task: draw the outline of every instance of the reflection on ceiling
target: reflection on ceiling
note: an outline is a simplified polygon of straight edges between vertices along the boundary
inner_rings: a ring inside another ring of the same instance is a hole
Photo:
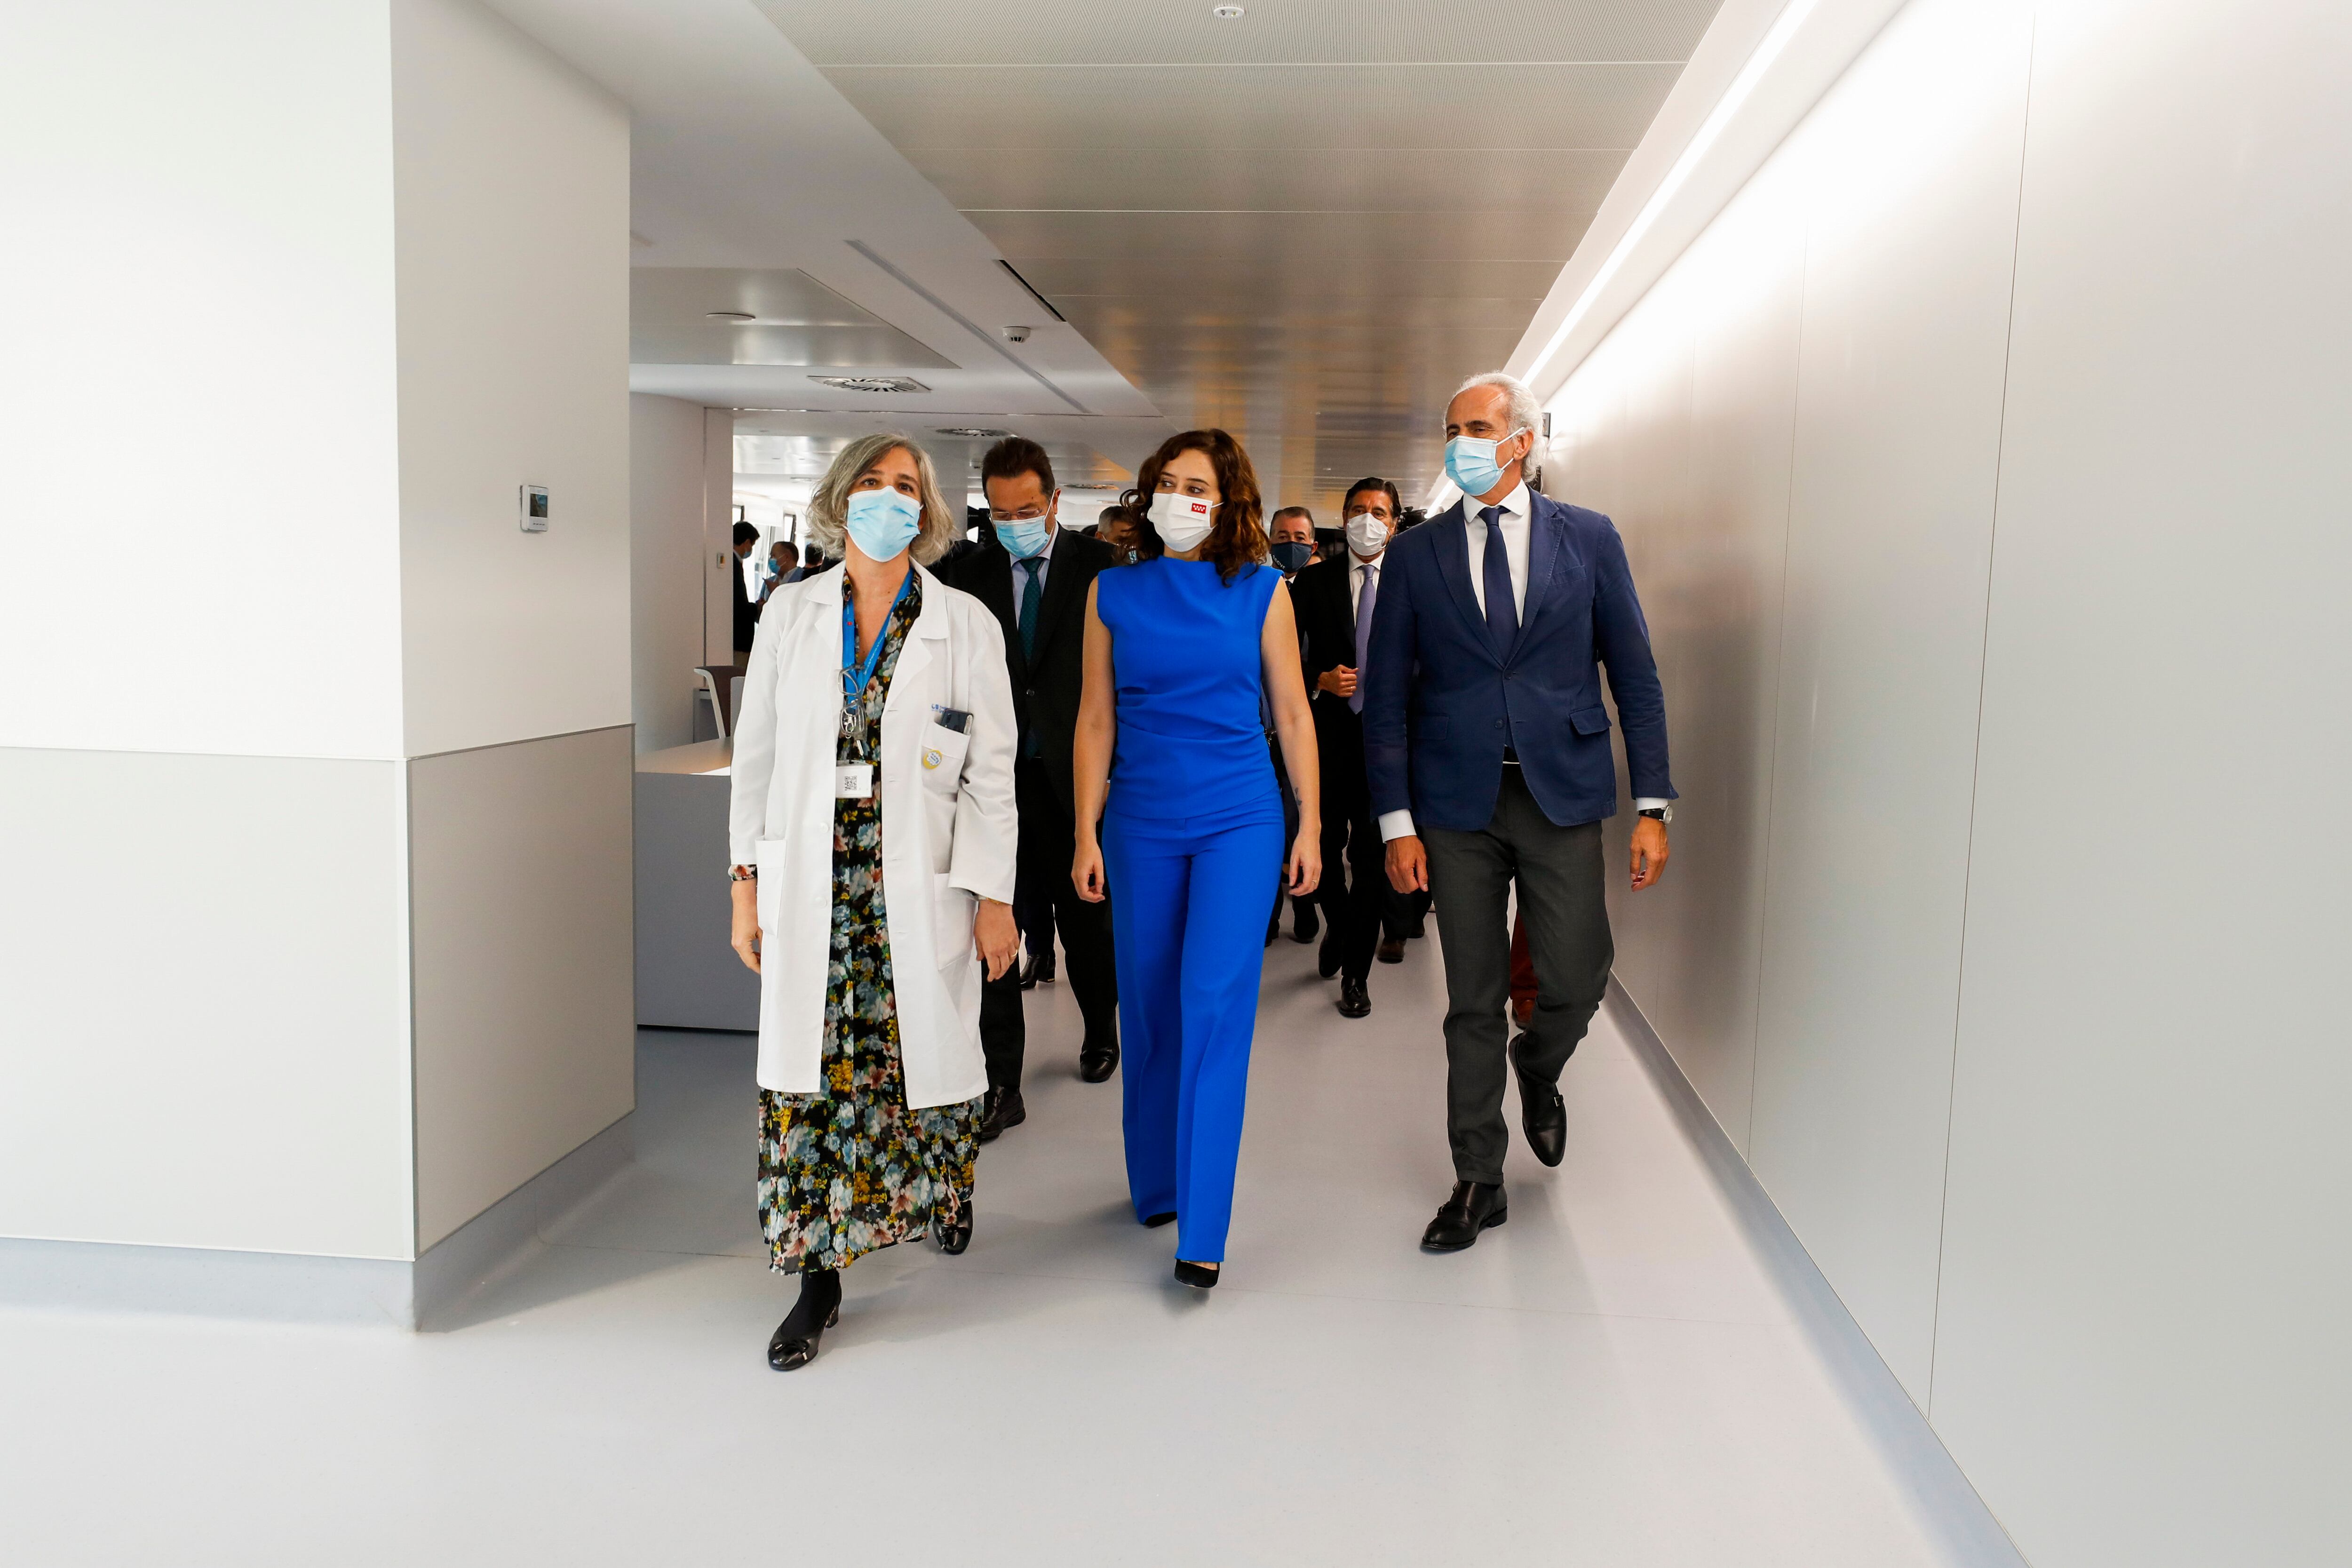
[[[1239,20],[1218,20],[1202,0],[893,0],[887,26],[836,0],[758,0],[773,25],[1171,422],[1226,425],[1248,445],[1269,498],[1333,510],[1348,482],[1374,472],[1417,494],[1437,477],[1444,399],[1465,374],[1503,363],[1712,17],[1719,0],[1453,0],[1443,5],[1334,0],[1250,0]]]
[[[632,269],[631,360],[635,364],[719,364],[952,369],[952,363],[799,269],[640,267]]]

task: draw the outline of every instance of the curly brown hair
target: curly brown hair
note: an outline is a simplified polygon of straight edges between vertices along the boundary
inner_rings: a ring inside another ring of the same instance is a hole
[[[1223,581],[1230,584],[1245,566],[1262,563],[1270,559],[1270,543],[1262,521],[1262,500],[1253,466],[1239,441],[1222,428],[1187,430],[1169,438],[1140,466],[1136,485],[1120,498],[1135,517],[1141,559],[1156,559],[1166,551],[1148,510],[1166,464],[1186,450],[1202,451],[1209,459],[1217,478],[1220,498],[1216,521],[1204,544],[1203,558],[1216,565]]]

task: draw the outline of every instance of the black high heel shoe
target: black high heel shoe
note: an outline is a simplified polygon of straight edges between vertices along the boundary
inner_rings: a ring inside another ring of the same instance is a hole
[[[1221,1267],[1214,1264],[1203,1264],[1178,1259],[1174,1265],[1174,1278],[1178,1283],[1203,1289],[1214,1288],[1221,1275]]]
[[[779,1372],[796,1370],[812,1363],[819,1353],[824,1331],[838,1324],[841,1295],[837,1273],[828,1272],[822,1276],[830,1287],[815,1285],[816,1274],[804,1275],[801,1299],[772,1335],[768,1349],[769,1365]],[[822,1322],[816,1321],[820,1309],[823,1312]]]
[[[1173,1222],[1179,1217],[1173,1210],[1147,1216],[1141,1223],[1148,1228],[1156,1228]]]
[[[943,1253],[950,1256],[959,1256],[967,1249],[972,1237],[973,1223],[971,1215],[967,1211],[957,1224],[950,1225],[935,1218],[930,1226],[933,1237]]]

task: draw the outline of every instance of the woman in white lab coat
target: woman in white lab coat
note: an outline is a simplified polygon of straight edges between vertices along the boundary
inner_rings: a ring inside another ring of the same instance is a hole
[[[770,1364],[789,1371],[813,1361],[841,1302],[839,1271],[863,1254],[931,1232],[947,1252],[961,1252],[971,1236],[973,1171],[986,1074],[976,1026],[982,970],[992,979],[1014,961],[1019,942],[1011,911],[1016,854],[1013,711],[1001,628],[986,606],[923,570],[952,543],[962,518],[943,503],[929,458],[906,436],[861,437],[836,458],[808,508],[809,537],[843,565],[774,590],[758,626],[733,741],[730,820],[732,946],[761,978],[759,1206],[774,1270],[800,1274],[802,1296],[770,1342]]]

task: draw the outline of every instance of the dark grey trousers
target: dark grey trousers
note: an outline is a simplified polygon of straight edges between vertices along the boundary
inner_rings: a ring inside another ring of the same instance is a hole
[[[1555,1084],[1602,999],[1614,956],[1606,910],[1602,834],[1599,822],[1563,827],[1550,823],[1530,795],[1517,766],[1505,765],[1495,816],[1482,831],[1423,830],[1447,982],[1448,1133],[1458,1180],[1500,1184],[1509,1134],[1504,1104],[1509,1074],[1507,1055],[1511,938],[1507,898],[1515,878],[1540,993],[1523,1048],[1528,1072]]]

